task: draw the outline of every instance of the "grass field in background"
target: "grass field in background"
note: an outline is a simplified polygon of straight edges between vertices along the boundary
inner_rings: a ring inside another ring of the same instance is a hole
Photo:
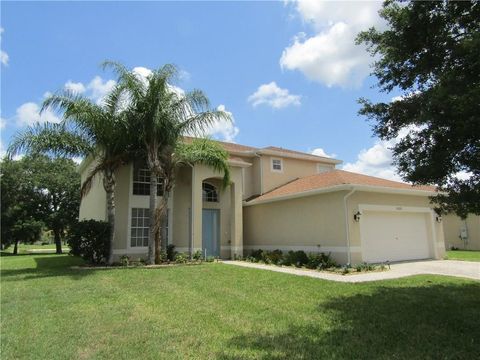
[[[453,260],[473,261],[480,262],[480,251],[462,250],[450,250],[446,252],[446,259]]]
[[[480,357],[480,282],[449,277],[423,276],[359,284],[339,283],[273,272],[214,263],[200,265],[154,269],[138,268],[99,270],[74,270],[69,267],[83,263],[80,259],[67,255],[5,255],[0,258],[1,274],[1,359],[314,359],[472,359]]]

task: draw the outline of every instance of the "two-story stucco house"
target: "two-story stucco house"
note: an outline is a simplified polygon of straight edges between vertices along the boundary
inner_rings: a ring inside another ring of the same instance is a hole
[[[428,197],[436,194],[431,187],[413,187],[406,184],[338,170],[334,168],[342,161],[276,147],[259,148],[220,142],[230,155],[232,184],[222,190],[220,174],[202,165],[179,168],[175,187],[169,203],[168,216],[168,241],[176,246],[177,250],[187,252],[200,250],[208,255],[230,258],[244,255],[253,249],[303,250],[307,252],[330,252],[339,263],[379,262],[443,257],[445,249],[442,223],[432,210]],[[118,171],[116,193],[116,240],[113,253],[118,256],[146,257],[148,237],[148,212],[149,174],[140,161],[125,166]],[[106,219],[105,193],[99,178],[90,192],[81,202],[80,219]],[[83,179],[92,165],[91,160],[79,165]]]

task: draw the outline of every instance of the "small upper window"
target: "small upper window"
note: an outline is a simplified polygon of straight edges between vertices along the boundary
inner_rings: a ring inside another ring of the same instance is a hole
[[[216,187],[208,183],[203,183],[202,186],[202,197],[204,202],[218,202],[218,193]]]
[[[317,166],[317,172],[320,173],[328,172],[328,171],[332,170],[332,167],[330,166],[318,163]]]
[[[272,159],[272,164],[271,162],[272,167],[272,171],[280,172],[283,171],[283,163],[281,159]]]
[[[137,162],[134,164],[133,185],[133,195],[150,195],[150,172],[144,162]],[[157,196],[163,196],[163,182],[161,178],[157,176]]]

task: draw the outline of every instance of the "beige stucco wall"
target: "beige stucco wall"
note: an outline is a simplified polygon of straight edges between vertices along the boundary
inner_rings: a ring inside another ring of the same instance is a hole
[[[100,174],[94,178],[90,191],[82,198],[79,211],[79,219],[82,220],[87,219],[102,220],[106,220],[106,193],[103,186],[102,176]],[[92,162],[80,172],[81,177],[81,181],[83,185],[83,183],[90,172],[93,168],[96,163]]]
[[[347,263],[347,229],[346,222],[347,220],[350,237],[351,264],[359,263],[363,261],[361,249],[360,230],[361,224],[353,221],[353,214],[358,211],[360,205],[383,205],[397,208],[402,207],[431,208],[427,197],[419,196],[385,194],[368,192],[355,192],[347,200],[347,217],[345,217],[343,200],[348,191],[340,191],[317,195],[244,207],[244,242],[247,252],[253,248],[269,250],[279,249],[284,250],[303,250],[307,252],[323,251],[332,253],[332,257],[339,263]],[[428,235],[430,240],[432,257],[440,258],[444,256],[443,226],[436,222],[432,212],[428,209],[424,216],[428,224]]]
[[[445,236],[445,246],[448,250],[453,246],[461,249],[474,250],[480,250],[480,216],[476,215],[469,215],[466,220],[463,220],[459,217],[453,214],[450,214],[443,217],[443,225]],[[468,237],[466,243],[460,238],[460,227],[466,225]]]
[[[316,174],[318,173],[317,166],[318,163],[315,162],[289,158],[284,158],[272,156],[267,156],[263,155],[261,159],[263,175],[263,184],[262,193],[267,192],[281,185],[283,185],[295,179],[306,176]],[[272,159],[282,159],[283,165],[283,170],[280,172],[272,171]],[[333,170],[334,165],[321,163],[322,165],[331,167]]]
[[[350,236],[350,243],[353,250],[351,253],[353,263],[364,261],[361,254],[360,224],[354,221],[353,214],[357,212],[361,204],[370,205],[378,205],[398,207],[409,207],[432,208],[428,197],[424,196],[416,196],[408,195],[376,193],[375,192],[354,192],[347,200],[348,216]],[[429,225],[427,229],[431,248],[430,250],[432,258],[442,259],[445,253],[443,230],[443,226],[435,221],[433,211],[426,216],[426,220]],[[435,230],[435,234],[431,233]]]
[[[342,198],[345,192],[335,192],[326,194],[250,206],[244,206],[244,247],[247,253],[252,249],[257,248],[268,250],[280,249],[284,251],[293,250],[303,250],[307,252],[315,252],[319,251],[330,252],[337,262],[346,262],[345,252],[346,244],[345,221]]]

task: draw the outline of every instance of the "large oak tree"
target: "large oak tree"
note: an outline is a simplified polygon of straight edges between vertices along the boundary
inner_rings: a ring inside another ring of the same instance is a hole
[[[359,113],[374,121],[374,134],[385,140],[396,139],[393,149],[394,162],[404,179],[416,184],[437,184],[442,193],[433,200],[441,211],[454,211],[463,218],[469,213],[480,214],[480,2],[453,2],[447,1],[411,2],[385,1],[379,15],[389,24],[384,31],[372,28],[359,34],[356,42],[366,44],[370,53],[375,57],[373,73],[378,79],[378,86],[382,92],[402,91],[402,95],[397,101],[373,103],[366,99],[360,99],[362,107]]]

